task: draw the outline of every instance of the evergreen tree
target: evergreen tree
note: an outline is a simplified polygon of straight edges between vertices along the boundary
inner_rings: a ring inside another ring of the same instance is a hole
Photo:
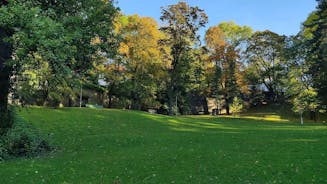
[[[313,76],[313,82],[314,86],[318,91],[318,95],[322,102],[322,104],[327,105],[327,95],[326,97],[327,91],[327,0],[318,0],[317,10],[312,13],[304,23],[304,30],[307,35],[307,46],[310,52],[309,52],[307,60],[309,63],[310,67],[308,72]]]

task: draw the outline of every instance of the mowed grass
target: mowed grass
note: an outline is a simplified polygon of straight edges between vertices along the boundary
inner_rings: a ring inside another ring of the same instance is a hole
[[[174,183],[178,184],[189,183],[203,184],[218,183],[327,183],[327,126],[320,124],[307,124],[303,126],[293,123],[282,121],[267,121],[263,119],[215,117],[203,116],[170,117],[139,112],[120,110],[67,108],[61,109],[29,108],[20,112],[26,121],[31,123],[43,133],[49,135],[58,150],[45,156],[31,159],[17,159],[0,162],[0,183],[115,183],[148,183],[159,184]]]

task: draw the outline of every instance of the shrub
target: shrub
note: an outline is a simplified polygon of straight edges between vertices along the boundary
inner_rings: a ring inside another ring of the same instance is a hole
[[[168,115],[168,107],[165,103],[165,105],[161,105],[157,110],[158,115],[159,114]]]
[[[1,139],[0,140],[0,161],[2,161],[5,157],[6,159],[7,153],[7,151],[4,144],[3,143]]]
[[[14,113],[14,109],[11,107],[10,106],[6,112],[1,112],[0,117],[0,123],[1,121],[0,128],[0,136],[4,135],[12,126],[14,122],[15,117]]]
[[[47,102],[47,106],[52,107],[58,108],[61,102],[63,97],[56,92],[50,92],[48,96]]]
[[[31,157],[39,155],[48,152],[52,150],[48,140],[43,139],[37,130],[30,125],[25,122],[18,115],[14,115],[14,122],[12,126],[0,139],[0,159],[3,159],[13,157]]]
[[[241,112],[243,108],[243,102],[240,98],[236,97],[234,97],[233,102],[231,105],[231,107],[230,107],[233,114],[234,115],[239,115],[240,111]]]

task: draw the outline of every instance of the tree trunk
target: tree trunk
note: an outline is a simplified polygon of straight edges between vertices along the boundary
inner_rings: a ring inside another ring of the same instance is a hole
[[[207,115],[209,115],[208,102],[206,97],[202,97],[202,105],[204,110],[204,114]]]
[[[300,124],[303,125],[303,112],[300,112]]]
[[[173,116],[173,87],[172,83],[169,87],[168,92],[168,107],[169,105],[168,110],[168,114],[169,116]]]
[[[113,98],[115,94],[116,85],[117,84],[113,83],[109,86],[107,96],[108,94],[108,108],[112,108],[113,106]]]
[[[310,111],[310,118],[312,121],[313,119],[316,124],[317,121],[317,115],[316,111]]]
[[[83,88],[81,83],[80,89],[80,93],[79,104],[80,109],[81,108],[83,104]]]
[[[113,95],[111,89],[108,94],[108,100],[109,100],[108,104],[108,108],[112,108],[112,101]]]
[[[73,106],[73,102],[71,97],[68,97],[68,107],[72,107]]]
[[[228,101],[226,104],[226,114],[229,115],[230,115],[230,109]]]
[[[8,107],[8,97],[10,86],[10,77],[12,72],[12,68],[10,66],[6,65],[6,63],[11,57],[12,53],[12,49],[11,44],[5,42],[3,39],[11,35],[4,29],[0,27],[0,129],[1,129],[0,133],[3,133],[3,130],[10,128],[12,120],[10,114],[9,116]]]
[[[140,100],[139,99],[137,94],[134,93],[136,92],[133,92],[131,102],[131,109],[134,110],[141,110]]]
[[[230,115],[230,101],[229,97],[225,94],[225,100],[226,114],[229,115]]]

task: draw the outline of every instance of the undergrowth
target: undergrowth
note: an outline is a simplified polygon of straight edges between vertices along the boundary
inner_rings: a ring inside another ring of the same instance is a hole
[[[47,136],[45,136],[40,134],[37,129],[36,129],[31,125],[27,123],[16,113],[15,108],[10,108],[9,114],[11,117],[12,123],[11,127],[3,133],[0,137],[0,160],[2,160],[19,157],[34,157],[39,155],[44,154],[54,149],[50,143],[49,138],[43,138]]]

